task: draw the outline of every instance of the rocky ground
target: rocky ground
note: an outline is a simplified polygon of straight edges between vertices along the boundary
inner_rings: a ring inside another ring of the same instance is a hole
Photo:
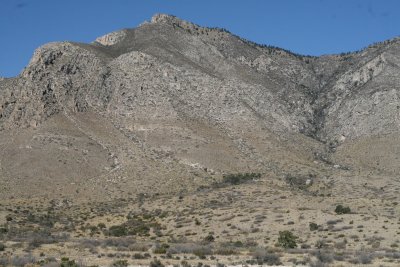
[[[226,179],[209,187],[201,187],[192,194],[149,196],[144,195],[101,202],[83,202],[67,199],[44,200],[40,198],[7,200],[2,202],[0,213],[2,243],[5,247],[0,263],[13,262],[42,262],[48,264],[66,257],[86,266],[124,266],[119,264],[148,265],[157,258],[164,265],[238,265],[258,264],[275,265],[349,266],[359,264],[367,266],[398,266],[400,262],[399,244],[400,228],[398,199],[399,181],[388,180],[375,183],[373,178],[354,179],[343,173],[341,177],[324,185],[324,191],[314,191],[315,184],[300,186],[287,181],[278,181],[270,177],[252,175],[239,181]],[[291,247],[279,239],[279,234],[285,231],[292,233],[295,244]],[[338,209],[339,204],[345,208]]]

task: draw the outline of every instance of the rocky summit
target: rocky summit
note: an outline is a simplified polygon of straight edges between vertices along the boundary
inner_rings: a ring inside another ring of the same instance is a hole
[[[0,255],[0,265],[14,265],[14,260],[27,263],[48,262],[43,255],[62,257],[61,264],[73,264],[66,255],[90,265],[107,266],[115,256],[120,259],[111,266],[126,266],[128,262],[142,265],[163,266],[155,257],[161,254],[168,264],[200,264],[199,259],[210,265],[217,264],[313,264],[318,267],[340,261],[349,264],[374,264],[399,267],[399,246],[400,138],[400,37],[374,44],[356,52],[315,57],[300,55],[284,49],[251,42],[220,28],[205,28],[170,15],[158,14],[136,28],[117,31],[99,37],[90,44],[71,42],[50,43],[38,48],[27,66],[16,78],[0,78],[0,241],[0,250],[10,254]],[[30,251],[28,256],[10,257]]]

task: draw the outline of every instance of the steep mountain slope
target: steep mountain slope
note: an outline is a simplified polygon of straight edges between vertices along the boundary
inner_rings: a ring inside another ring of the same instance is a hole
[[[100,198],[143,193],[162,193],[192,190],[214,183],[224,173],[246,172],[251,171],[263,173],[267,178],[284,177],[290,174],[314,176],[321,180],[347,168],[349,173],[364,167],[370,171],[385,171],[369,164],[373,153],[382,154],[381,135],[396,141],[399,131],[399,93],[400,40],[396,39],[375,45],[354,54],[314,57],[301,56],[282,49],[258,45],[242,39],[222,29],[205,28],[162,13],[134,29],[125,29],[100,37],[90,45],[70,42],[51,43],[37,49],[30,63],[18,77],[0,80],[0,162],[3,196],[36,194],[65,195],[86,198],[88,194]],[[392,154],[385,161],[392,174],[398,174],[398,143],[394,142]],[[365,144],[377,145],[374,151],[369,151]]]

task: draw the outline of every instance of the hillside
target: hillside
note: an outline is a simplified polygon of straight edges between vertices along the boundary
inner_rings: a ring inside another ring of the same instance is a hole
[[[377,138],[397,137],[399,113],[398,91],[399,39],[394,39],[352,54],[312,57],[297,55],[282,49],[258,45],[242,39],[224,30],[204,28],[169,15],[155,15],[152,19],[136,28],[118,31],[98,38],[91,45],[69,42],[51,43],[37,49],[30,63],[18,77],[1,81],[0,90],[0,123],[2,139],[2,173],[8,193],[19,188],[14,186],[15,180],[33,190],[37,187],[40,192],[49,181],[59,180],[61,188],[74,182],[76,188],[88,187],[92,180],[102,187],[109,187],[106,180],[119,181],[142,192],[150,184],[165,184],[162,189],[185,190],[193,186],[206,183],[208,178],[224,173],[252,171],[282,175],[292,172],[326,171],[324,164],[315,164],[316,155],[323,155],[324,161],[331,161],[331,152],[346,139],[335,161],[353,165],[348,167],[370,166],[371,156],[360,155],[359,149],[352,151],[347,145],[358,146],[358,141],[367,139],[374,144]],[[393,157],[376,163],[389,172],[398,173],[397,144],[391,146]],[[152,191],[159,188],[150,185]]]
[[[0,198],[10,205],[26,205],[32,199],[55,201],[61,199],[66,203],[89,203],[94,209],[106,201],[131,200],[118,208],[135,206],[137,201],[148,198],[146,210],[159,208],[172,212],[175,206],[184,210],[185,204],[174,198],[184,195],[202,218],[201,209],[210,212],[209,196],[222,203],[216,210],[228,209],[235,214],[253,210],[262,213],[253,203],[270,203],[269,209],[283,213],[290,210],[287,220],[292,221],[304,215],[301,211],[310,209],[308,216],[320,224],[335,217],[332,207],[343,202],[357,209],[356,222],[362,223],[364,214],[376,216],[383,225],[385,220],[396,218],[400,208],[381,209],[382,205],[398,201],[400,165],[400,39],[396,38],[370,46],[358,52],[317,57],[299,55],[283,49],[253,43],[219,28],[205,28],[170,15],[158,14],[136,28],[120,30],[98,38],[90,44],[70,42],[49,43],[37,49],[28,65],[17,77],[0,79]],[[231,190],[224,182],[224,176],[252,173],[258,178]],[[307,235],[309,221],[293,226],[305,242],[317,238]],[[395,239],[395,228],[390,228],[382,242],[388,248]],[[270,230],[275,236],[283,226],[277,220]],[[370,244],[365,240],[349,245],[354,250]],[[372,233],[377,229],[371,221],[364,229]],[[257,239],[257,233],[248,229],[251,238]],[[242,202],[240,207],[232,204],[235,199]],[[214,230],[224,237],[223,229]],[[76,212],[60,204],[68,212]],[[264,195],[257,190],[266,190]]]

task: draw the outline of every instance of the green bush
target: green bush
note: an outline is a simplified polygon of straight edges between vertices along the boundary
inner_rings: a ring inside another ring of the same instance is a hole
[[[125,236],[128,234],[128,230],[127,230],[126,226],[122,225],[114,225],[116,226],[111,226],[108,231],[108,235],[118,237]]]
[[[6,247],[3,243],[0,243],[0,252],[4,251]]]
[[[156,259],[154,259],[154,260],[150,262],[149,266],[152,267],[164,267],[164,266],[161,262],[160,260]]]
[[[118,261],[114,261],[112,264],[112,267],[127,267],[128,265],[128,264],[127,260],[116,260]]]
[[[310,223],[309,224],[310,231],[314,231],[318,230],[318,224],[312,222]]]
[[[247,182],[248,181],[262,177],[260,173],[239,173],[237,174],[229,174],[223,175],[223,182],[226,183],[234,185],[236,185]]]
[[[167,252],[167,250],[170,246],[167,244],[161,244],[161,246],[159,246],[154,249],[154,253],[157,254],[166,254]]]
[[[61,260],[60,267],[78,267],[78,264],[73,260],[69,260],[69,258],[65,257],[64,256]]]
[[[337,205],[335,209],[335,213],[338,214],[347,214],[351,213],[351,209],[348,207],[346,207],[342,205]]]
[[[120,225],[116,225],[109,227],[108,231],[104,231],[104,233],[109,235],[118,237],[130,235],[143,236],[149,236],[151,228],[153,228],[155,232],[159,231],[161,228],[160,224],[155,221],[154,217],[143,216],[143,218],[135,217],[131,217],[124,223]]]
[[[298,237],[293,234],[292,232],[286,230],[284,231],[280,231],[279,234],[278,241],[277,245],[284,248],[296,248],[297,246],[297,245],[296,241]]]

